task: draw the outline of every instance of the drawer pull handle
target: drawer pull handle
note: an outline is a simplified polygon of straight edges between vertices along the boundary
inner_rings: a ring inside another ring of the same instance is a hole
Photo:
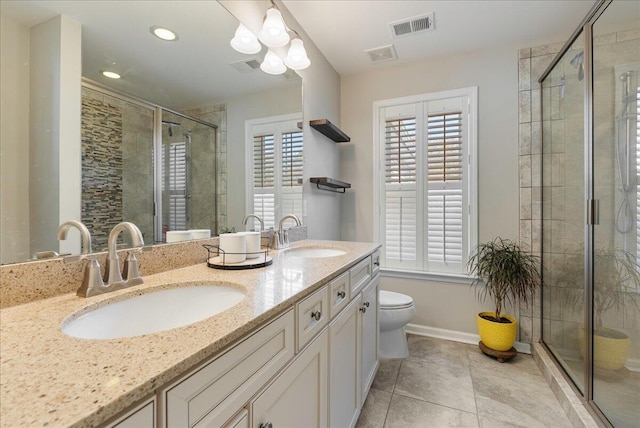
[[[364,302],[364,306],[368,308],[370,305],[370,303],[368,302]]]
[[[376,259],[375,263],[374,261],[374,265],[379,267],[380,265],[379,259]]]
[[[337,294],[337,296],[341,298],[345,298],[346,294],[345,291],[339,291]]]
[[[260,423],[259,428],[273,428],[273,426],[271,422],[266,422],[268,423]]]
[[[314,311],[311,313],[311,317],[315,319],[316,321],[320,320],[321,316],[321,311]]]
[[[366,313],[366,308],[365,306],[361,306],[363,307],[359,307],[361,308],[359,309],[363,314]]]

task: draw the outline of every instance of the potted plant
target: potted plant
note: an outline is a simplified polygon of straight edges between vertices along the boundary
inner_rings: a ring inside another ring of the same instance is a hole
[[[484,302],[489,297],[493,299],[495,306],[495,312],[482,312],[477,315],[478,330],[482,343],[487,347],[496,351],[509,351],[515,341],[517,329],[517,323],[515,318],[502,312],[505,304],[519,301],[527,304],[532,301],[534,293],[541,283],[537,257],[525,252],[514,242],[499,237],[489,242],[480,244],[471,256],[467,264],[470,274],[474,277],[473,284],[476,288],[479,300]]]
[[[640,312],[637,301],[634,297],[640,288],[640,268],[634,256],[625,250],[609,248],[595,250],[593,261],[594,282],[593,295],[594,330],[593,349],[594,365],[599,368],[610,370],[616,370],[622,368],[626,362],[629,353],[630,339],[626,334],[613,328],[605,327],[605,316],[612,311],[624,319],[628,310],[633,309]],[[585,290],[584,285],[584,277],[583,246],[579,251],[565,257],[565,263],[562,269],[556,277],[558,284],[562,285],[566,303],[573,310],[581,310],[584,305]],[[580,327],[578,333],[580,351],[584,356],[586,348],[584,327]]]

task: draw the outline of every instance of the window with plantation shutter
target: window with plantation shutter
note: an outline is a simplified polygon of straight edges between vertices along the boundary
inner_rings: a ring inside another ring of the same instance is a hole
[[[477,187],[474,179],[476,156],[476,122],[477,88],[464,89],[377,102],[374,119],[380,132],[376,137],[377,148],[375,162],[376,180],[380,186],[380,192],[374,197],[378,215],[375,219],[375,236],[383,245],[382,263],[385,271],[421,272],[443,275],[466,275],[466,263],[471,248],[477,241],[477,214],[476,201]]]
[[[249,166],[252,179],[252,186],[248,187],[247,192],[249,196],[247,213],[253,213],[263,218],[265,229],[276,228],[279,220],[284,214],[294,214],[303,219],[303,204],[302,193],[303,183],[304,155],[303,132],[296,126],[301,120],[300,115],[288,115],[281,117],[274,117],[247,121],[246,125],[248,142],[252,141],[253,146],[252,151],[253,155]],[[249,228],[256,228],[255,224]]]
[[[463,236],[463,133],[462,112],[455,111],[447,113],[427,115],[426,161],[427,165],[426,174],[427,195],[426,199],[427,211],[427,255],[430,262],[446,264],[462,264]]]
[[[168,189],[168,205],[169,209],[168,216],[168,224],[169,230],[186,230],[187,221],[187,146],[184,141],[179,143],[172,143],[166,146],[166,155],[163,150],[163,167],[167,168],[168,173],[163,173],[165,179],[163,191]]]

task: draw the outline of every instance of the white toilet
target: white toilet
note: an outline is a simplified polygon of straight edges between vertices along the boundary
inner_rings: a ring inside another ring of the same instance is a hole
[[[409,354],[406,336],[404,332],[404,328],[414,316],[416,311],[412,297],[403,294],[384,290],[379,291],[379,321],[380,327],[379,358],[406,358]]]

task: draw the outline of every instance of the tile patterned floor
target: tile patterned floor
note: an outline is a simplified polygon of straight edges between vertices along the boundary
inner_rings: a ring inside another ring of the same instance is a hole
[[[408,335],[410,356],[404,360],[382,360],[376,377],[357,424],[357,428],[392,428],[489,427],[493,428],[514,427],[532,428],[537,427],[570,428],[570,423],[556,398],[530,355],[519,354],[515,359],[503,364],[481,353],[477,346],[420,336]]]

